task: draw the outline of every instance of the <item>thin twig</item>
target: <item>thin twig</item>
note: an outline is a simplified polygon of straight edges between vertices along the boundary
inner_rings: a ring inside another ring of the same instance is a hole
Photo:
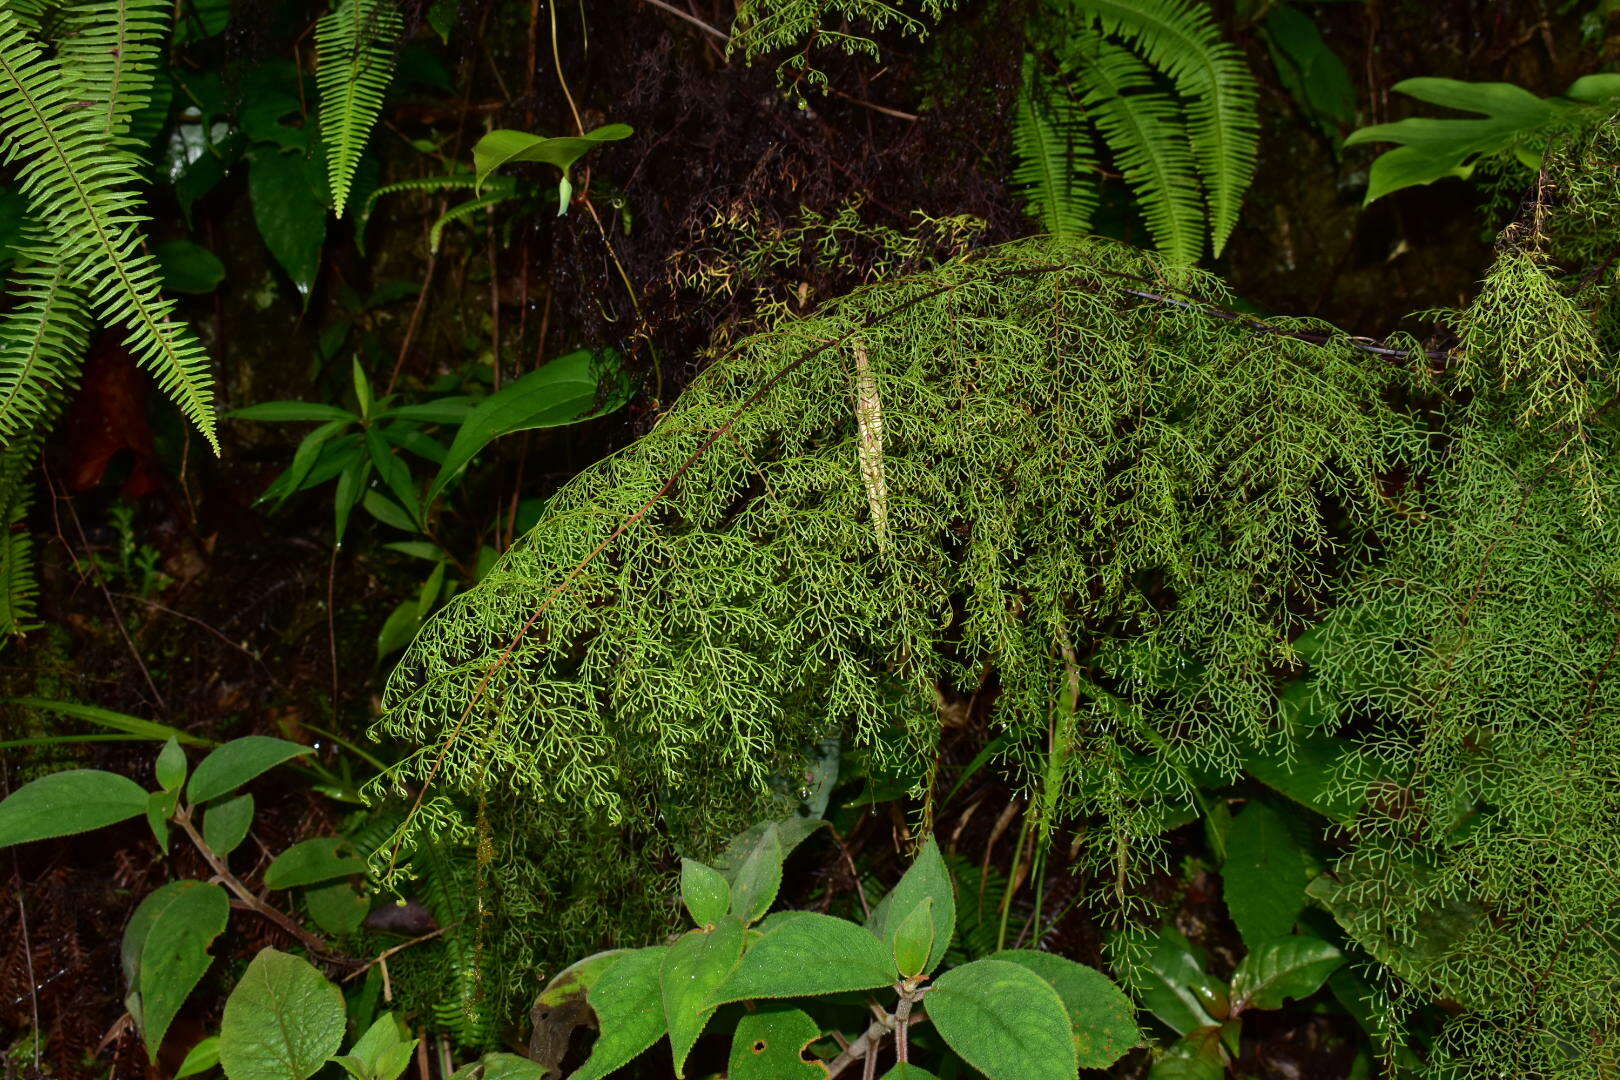
[[[341,982],[349,982],[363,974],[374,966],[381,966],[386,974],[386,959],[410,947],[436,938],[453,928],[460,923],[453,923],[389,948],[373,959],[361,965],[342,977]]]
[[[713,36],[723,43],[729,44],[730,39],[729,35],[697,17],[679,9],[663,0],[644,0],[642,1],[686,21]]]

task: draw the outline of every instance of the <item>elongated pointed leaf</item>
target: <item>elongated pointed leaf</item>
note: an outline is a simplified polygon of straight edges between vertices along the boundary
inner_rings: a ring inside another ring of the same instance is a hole
[[[210,882],[188,881],[172,883],[183,887],[165,895],[145,931],[140,950],[138,977],[142,1034],[149,1058],[154,1061],[164,1036],[182,1005],[213,961],[206,949],[225,928],[229,914],[229,900],[223,888]]]
[[[1343,954],[1328,942],[1305,935],[1285,935],[1260,944],[1251,950],[1234,972],[1231,989],[1234,1014],[1250,1008],[1280,1009],[1287,999],[1307,997],[1316,992],[1326,980],[1343,962]]]
[[[890,952],[865,929],[842,919],[816,913],[795,912],[770,929],[747,952],[737,969],[716,992],[718,1003],[756,998],[780,998],[821,995],[887,986],[896,980]]]
[[[744,925],[738,918],[724,917],[710,929],[691,930],[668,948],[661,965],[660,982],[665,1018],[673,1054],[676,1077],[683,1077],[686,1057],[715,1010],[715,991],[737,965],[743,953]]]
[[[660,979],[660,972],[668,946],[655,946],[627,953],[601,974],[588,992],[587,999],[600,1024],[600,1034],[586,1063],[572,1076],[570,1080],[599,1080],[627,1064],[664,1036],[667,1031]]]
[[[990,1080],[1071,1080],[1077,1074],[1078,1064],[1068,1014],[1055,989],[1027,967],[1001,960],[978,960],[943,973],[924,999],[930,1019],[950,1048]]]
[[[192,803],[203,803],[231,791],[268,770],[292,758],[310,753],[311,749],[289,741],[265,736],[246,736],[227,743],[213,751],[199,764],[188,785],[187,796]]]
[[[102,770],[80,769],[49,774],[23,785],[0,803],[0,847],[37,840],[86,832],[144,814],[148,804],[148,792],[126,777]]]

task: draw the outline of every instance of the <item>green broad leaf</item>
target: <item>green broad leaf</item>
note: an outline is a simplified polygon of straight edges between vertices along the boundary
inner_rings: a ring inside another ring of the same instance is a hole
[[[1227,858],[1221,869],[1224,899],[1246,945],[1251,949],[1262,941],[1291,933],[1307,902],[1305,888],[1321,869],[1318,859],[1296,839],[1288,821],[1264,800],[1254,799],[1234,818],[1227,839]]]
[[[415,531],[421,516],[421,511],[415,486],[408,464],[395,453],[376,427],[372,427],[365,432],[365,441],[374,466],[390,492],[406,510],[406,528]]]
[[[219,1036],[208,1036],[200,1041],[188,1052],[175,1072],[175,1080],[180,1080],[209,1071],[217,1066],[219,1061]]]
[[[1225,1080],[1227,1057],[1222,1045],[1220,1027],[1206,1027],[1188,1033],[1177,1040],[1154,1064],[1148,1075],[1148,1080]]]
[[[352,845],[340,837],[316,837],[299,842],[281,853],[266,870],[263,876],[266,888],[277,890],[318,883],[365,872],[365,862],[353,853]]]
[[[936,971],[950,945],[955,925],[955,901],[953,884],[934,837],[930,836],[919,851],[917,858],[885,900],[873,929],[891,950],[896,950],[895,935],[914,910],[926,903],[930,905],[932,916],[932,944],[924,972]]]
[[[486,1053],[475,1063],[463,1067],[452,1074],[451,1080],[552,1080],[538,1063],[515,1054],[500,1052]],[[575,1073],[576,1078],[583,1074]]]
[[[250,830],[255,810],[255,803],[251,794],[246,794],[213,804],[204,809],[201,829],[204,842],[214,854],[224,859],[241,844]]]
[[[229,742],[212,751],[197,767],[188,785],[187,796],[192,804],[202,804],[227,793],[291,758],[311,753],[310,748],[285,740],[266,736],[246,736]]]
[[[489,173],[506,164],[520,162],[536,162],[554,165],[560,169],[558,216],[566,211],[572,192],[569,169],[581,156],[605,143],[622,140],[633,134],[633,129],[627,125],[614,123],[602,126],[576,137],[565,136],[549,138],[511,129],[496,129],[483,136],[474,147],[475,191],[481,188]]]
[[[669,946],[655,946],[632,951],[622,956],[598,976],[596,983],[588,991],[587,1000],[598,1020],[600,1032],[589,1059],[569,1080],[600,1080],[627,1064],[667,1034],[660,979],[662,963]]]
[[[377,641],[377,658],[379,662],[391,654],[407,646],[414,637],[421,624],[419,605],[416,600],[406,600],[397,605],[390,614],[379,631]]]
[[[1310,936],[1289,934],[1264,942],[1252,949],[1235,970],[1231,985],[1232,1011],[1235,1016],[1250,1008],[1279,1009],[1288,998],[1305,998],[1316,992],[1344,960],[1342,953],[1330,943]]]
[[[346,460],[344,451],[338,447],[351,440],[358,440],[358,436],[338,437],[354,422],[347,419],[336,419],[324,423],[306,435],[300,442],[287,469],[275,478],[257,498],[256,502],[274,501],[277,507],[294,493],[325,482],[338,472]],[[359,455],[359,447],[352,447],[346,452],[351,458]],[[320,468],[323,462],[327,465],[327,469]]]
[[[418,593],[416,613],[419,621],[424,620],[434,611],[443,592],[446,574],[446,564],[441,560],[429,573]]]
[[[439,546],[428,541],[398,541],[381,545],[386,549],[415,558],[438,562],[444,558],[444,552]]]
[[[1326,735],[1313,734],[1296,739],[1288,749],[1252,750],[1244,759],[1244,770],[1269,787],[1290,799],[1340,824],[1347,824],[1353,821],[1362,803],[1361,799],[1347,792],[1337,781],[1339,763],[1347,749],[1345,742]]]
[[[126,777],[102,770],[78,769],[53,773],[28,782],[0,802],[0,847],[37,840],[86,832],[145,814],[148,803],[148,792]]]
[[[1027,967],[1001,960],[979,960],[951,969],[940,976],[925,997],[926,1012],[942,1038],[956,1054],[990,1080],[1073,1080],[1079,1068],[1068,1014],[1056,990]]]
[[[187,880],[171,884],[184,887],[164,890],[139,927],[141,937],[135,987],[140,999],[139,1013],[143,1039],[150,1060],[154,1061],[170,1024],[213,960],[206,949],[225,928],[229,915],[229,899],[223,888],[212,883]]]
[[[1566,90],[1564,96],[1572,100],[1586,104],[1595,104],[1614,99],[1620,98],[1620,74],[1610,73],[1600,73],[1584,76],[1578,79]]]
[[[893,962],[889,951],[865,929],[850,922],[820,913],[799,912],[775,925],[750,947],[739,965],[717,992],[717,1004],[748,999],[813,996],[878,988],[894,983]]]
[[[337,421],[359,422],[360,416],[339,407],[323,403],[290,400],[266,402],[236,410],[228,414],[229,418],[269,422]]]
[[[376,490],[369,490],[364,493],[362,500],[363,508],[375,519],[387,525],[405,532],[416,533],[421,531],[417,521],[412,517],[411,513]],[[409,469],[396,458],[390,458],[402,468]]]
[[[681,864],[681,890],[683,904],[696,925],[702,927],[718,923],[728,913],[730,902],[730,886],[720,873],[707,865],[684,857]]]
[[[177,740],[172,735],[160,751],[157,757],[154,769],[155,777],[162,788],[168,791],[176,789],[184,782],[187,771],[187,763],[184,751]]]
[[[212,252],[192,242],[184,240],[174,240],[154,245],[153,252],[161,273],[164,288],[171,291],[192,294],[207,294],[216,289],[225,277],[225,266]]]
[[[686,1058],[716,1008],[715,991],[736,967],[743,954],[744,926],[738,918],[724,917],[710,930],[699,929],[688,932],[670,946],[663,958],[660,973],[660,985],[666,1025],[672,1050],[676,1077],[683,1077]]]
[[[167,856],[169,839],[168,821],[172,818],[178,808],[179,798],[179,791],[158,791],[149,793],[147,797],[146,818],[162,854]]]
[[[1056,991],[1068,1014],[1078,1061],[1081,1068],[1106,1069],[1142,1041],[1143,1037],[1135,1019],[1135,1004],[1108,976],[1092,968],[1053,954],[1029,950],[1014,949],[995,953],[986,958],[1018,964],[1035,973]]]
[[[306,960],[268,947],[257,954],[226,1001],[220,1035],[220,1061],[230,1080],[304,1080],[316,1073],[339,1048],[346,1024],[342,993]]]
[[[334,1059],[358,1080],[395,1080],[409,1064],[418,1040],[391,1011],[377,1018],[344,1055]]]
[[[1328,45],[1313,17],[1286,3],[1273,8],[1262,24],[1263,35],[1283,85],[1308,114],[1319,122],[1330,137],[1337,139],[1339,126],[1354,123],[1357,98],[1354,85],[1344,64]]]
[[[479,402],[461,425],[424,501],[431,504],[476,456],[493,440],[516,432],[562,426],[618,410],[629,397],[629,388],[617,370],[617,359],[579,350],[556,358]]]
[[[734,886],[741,868],[757,847],[764,843],[780,848],[784,860],[801,843],[816,831],[828,824],[825,820],[795,816],[778,820],[758,822],[731,839],[712,865]]]
[[[563,1061],[567,1057],[574,1034],[580,1027],[596,1025],[586,997],[605,972],[620,959],[633,950],[616,949],[597,953],[578,961],[554,977],[540,993],[531,1011],[532,1032],[529,1044],[529,1057],[552,1074],[560,1073]]]
[[[891,940],[892,953],[896,969],[902,978],[911,979],[923,973],[927,965],[935,939],[932,898],[925,898],[921,904],[913,908],[896,929]]]
[[[745,1014],[737,1023],[731,1047],[727,1080],[825,1080],[828,1070],[822,1062],[804,1057],[806,1048],[822,1035],[819,1025],[801,1009],[776,1006]]]
[[[935,1074],[909,1063],[898,1063],[890,1070],[880,1080],[940,1080]]]
[[[334,498],[334,544],[341,547],[351,512],[366,490],[365,485],[373,465],[368,456],[360,455],[353,460],[339,473]]]
[[[255,809],[254,799],[250,793],[212,805],[204,810],[202,829],[204,841],[214,854],[224,859],[245,839],[250,829]]]
[[[1184,934],[1172,927],[1165,927],[1150,942],[1150,951],[1135,982],[1136,997],[1141,1004],[1178,1034],[1183,1035],[1200,1028],[1217,1025],[1229,1013],[1228,994],[1219,981],[1205,972],[1202,952],[1191,945]]]
[[[249,192],[254,218],[261,236],[277,262],[292,281],[303,303],[307,306],[320,266],[327,219],[325,168],[318,155],[259,146],[250,155]]]
[[[303,898],[310,918],[322,931],[337,937],[346,937],[358,932],[370,910],[370,901],[345,880],[307,888]]]
[[[379,413],[377,420],[388,419],[451,425],[463,423],[473,411],[478,399],[463,395],[440,398],[427,402],[388,409]]]
[[[786,857],[776,825],[769,823],[740,866],[730,888],[730,903],[732,912],[750,925],[762,918],[774,902],[781,885],[783,866]]]
[[[8,703],[22,707],[55,712],[92,723],[105,728],[142,738],[164,741],[172,737],[185,746],[217,746],[213,740],[193,735],[172,726],[131,716],[95,706],[31,697],[10,698]]]
[[[1570,106],[1570,102],[1542,98],[1516,85],[1505,83],[1473,83],[1441,78],[1413,78],[1397,83],[1392,89],[1430,104],[1477,115],[1467,118],[1416,117],[1359,129],[1345,139],[1346,146],[1377,142],[1400,144],[1375,160],[1370,170],[1366,203],[1403,188],[1426,184],[1442,178],[1469,176],[1478,157],[1500,153],[1531,137]]]

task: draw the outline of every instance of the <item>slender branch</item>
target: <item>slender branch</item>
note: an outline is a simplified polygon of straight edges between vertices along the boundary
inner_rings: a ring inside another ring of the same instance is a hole
[[[190,807],[181,807],[173,817],[174,822],[185,832],[214,873],[215,877],[247,908],[288,932],[318,958],[331,962],[350,962],[336,954],[328,942],[311,933],[286,914],[268,904],[249,890],[244,883],[231,872],[223,859],[214,852],[192,824]]]
[[[713,36],[723,43],[729,44],[730,39],[729,35],[706,22],[662,0],[641,0],[644,2],[686,21]]]
[[[863,1061],[866,1076],[874,1076],[877,1054],[885,1037],[891,1032],[895,1032],[897,1053],[899,1062],[907,1062],[909,1050],[908,1036],[909,1026],[926,1020],[926,1014],[913,1012],[914,1007],[928,993],[928,987],[918,985],[909,979],[894,985],[900,996],[894,1013],[889,1013],[874,1004],[875,1018],[861,1036],[848,1044],[827,1066],[827,1080],[832,1080],[856,1061]]]

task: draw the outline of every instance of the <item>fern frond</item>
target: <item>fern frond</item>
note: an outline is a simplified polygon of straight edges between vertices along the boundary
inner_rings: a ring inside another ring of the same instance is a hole
[[[316,34],[321,133],[327,152],[328,179],[338,217],[344,212],[360,157],[383,104],[383,97],[395,67],[394,46],[404,27],[392,0],[340,0],[337,7],[319,21]]]
[[[1137,44],[1150,64],[1170,79],[1186,102],[1188,129],[1194,151],[1194,160],[1208,197],[1213,251],[1218,256],[1236,223],[1243,198],[1254,174],[1258,144],[1258,123],[1255,111],[1257,88],[1240,52],[1222,40],[1207,11],[1188,0],[1070,0],[1075,8],[1096,20],[1104,30]]]
[[[492,192],[479,197],[459,204],[449,209],[436,220],[430,228],[429,237],[430,251],[436,252],[439,246],[443,229],[447,226],[469,217],[478,211],[500,204],[511,197],[511,192],[501,193]]]
[[[1128,50],[1102,39],[1093,37],[1089,61],[1080,67],[1077,77],[1085,92],[1083,99],[1138,201],[1157,248],[1173,263],[1194,265],[1203,251],[1204,222],[1194,162],[1177,102],[1153,89],[1153,75],[1148,66]]]
[[[32,252],[34,260],[16,270],[7,289],[15,304],[0,323],[0,442],[10,451],[14,442],[26,433],[39,428],[56,413],[60,399],[73,380],[88,341],[90,329],[82,292],[69,282],[66,269],[50,250]]]
[[[130,351],[218,451],[206,353],[187,327],[173,316],[174,301],[161,298],[157,262],[139,249],[136,158],[110,145],[94,114],[74,108],[74,85],[6,11],[0,10],[0,135],[7,163],[18,166],[22,189],[35,216],[59,244],[58,255],[77,284],[85,288],[104,322],[127,326]]]
[[[33,436],[23,446],[11,445],[0,458],[0,641],[36,627],[34,602],[37,588],[33,572],[32,538],[27,531],[25,521],[30,499],[28,480],[41,440]]]
[[[65,73],[74,81],[75,91],[96,115],[97,125],[104,134],[115,137],[128,136],[134,114],[151,102],[169,15],[173,5],[164,0],[78,0],[65,11],[66,31],[58,42],[57,59]]]
[[[1026,56],[1024,76],[1015,119],[1013,142],[1019,162],[1012,176],[1012,183],[1024,192],[1028,212],[1039,220],[1047,233],[1069,240],[1087,231],[1097,203],[1096,162],[1078,103],[1066,89],[1040,71],[1033,56]]]

